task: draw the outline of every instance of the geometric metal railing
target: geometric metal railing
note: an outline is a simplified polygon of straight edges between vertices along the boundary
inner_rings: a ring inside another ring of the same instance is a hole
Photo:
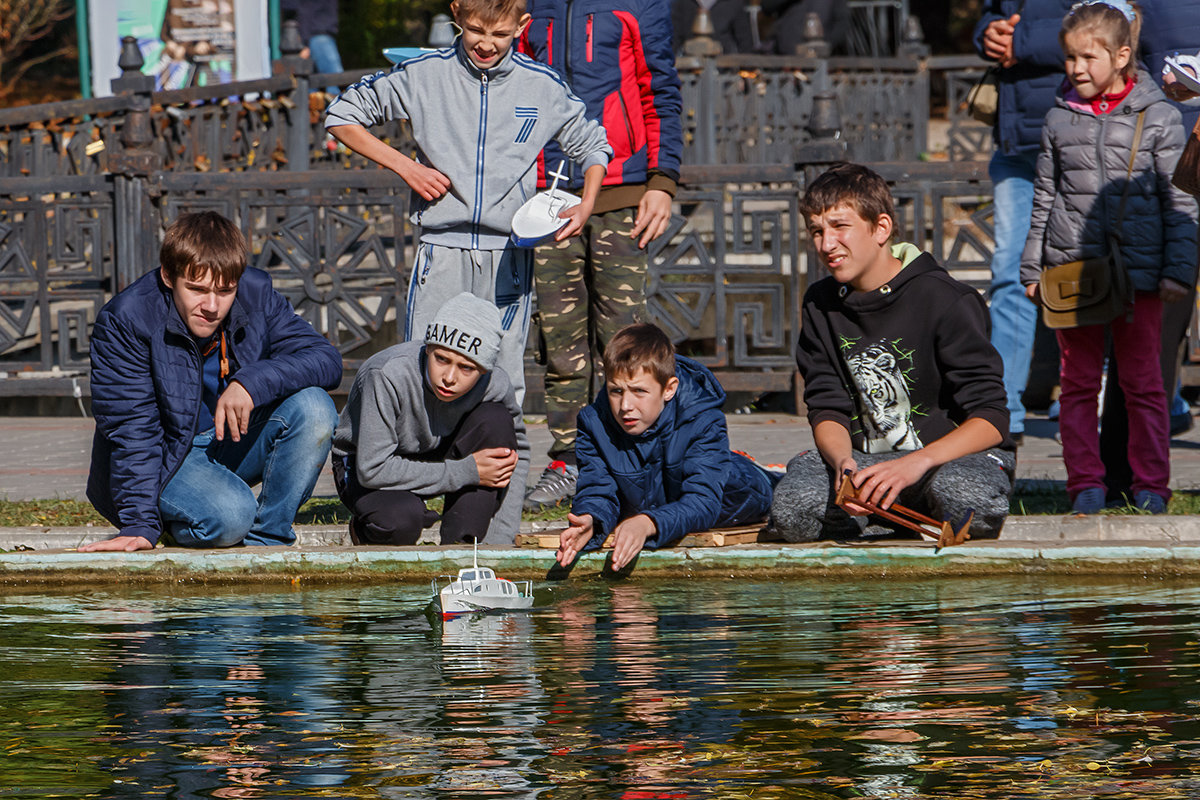
[[[415,231],[408,219],[409,191],[393,174],[326,150],[319,118],[324,100],[308,88],[353,80],[357,74],[311,76],[307,62],[289,54],[271,79],[172,92],[153,92],[140,73],[135,45],[124,53],[114,97],[0,111],[0,373],[86,373],[89,329],[104,301],[154,265],[163,228],[182,210],[215,209],[238,222],[251,245],[251,264],[267,270],[298,311],[339,348],[349,368],[399,338]],[[989,184],[981,162],[920,164],[929,91],[927,72],[918,58],[894,58],[865,65],[854,59],[711,56],[679,59],[684,91],[685,167],[671,228],[650,246],[649,311],[686,353],[713,367],[731,390],[793,388],[800,298],[817,271],[796,206],[807,179],[829,161],[845,157],[872,162],[894,183],[899,228],[968,280],[982,286],[991,245]],[[407,131],[400,124],[381,131],[395,145],[405,147]],[[0,381],[0,394],[24,392],[11,381]],[[51,380],[36,391],[62,390]]]

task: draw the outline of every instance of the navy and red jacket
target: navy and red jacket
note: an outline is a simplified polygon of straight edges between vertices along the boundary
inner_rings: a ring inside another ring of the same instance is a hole
[[[681,100],[680,84],[674,63],[670,6],[667,0],[530,0],[528,9],[533,19],[519,41],[520,51],[556,70],[586,105],[588,117],[604,126],[613,154],[602,186],[646,183],[648,188],[674,192],[679,173],[682,147]],[[539,181],[564,158],[556,144],[549,144],[539,162]],[[571,189],[582,186],[583,171],[571,165]]]

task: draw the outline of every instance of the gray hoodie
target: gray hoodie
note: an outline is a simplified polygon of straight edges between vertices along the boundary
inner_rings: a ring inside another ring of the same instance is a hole
[[[501,368],[483,374],[475,386],[463,396],[447,403],[436,397],[428,384],[424,342],[412,341],[386,348],[367,359],[358,371],[333,436],[333,459],[354,456],[356,475],[361,486],[368,489],[398,489],[429,497],[464,488],[480,481],[473,457],[454,460],[428,461],[421,456],[437,449],[457,428],[462,418],[482,402],[504,403],[513,416],[519,459],[501,506],[489,526],[487,537],[488,544],[512,543],[519,528],[530,454],[521,408],[517,405],[509,378]]]
[[[390,73],[379,72],[347,88],[327,109],[326,128],[355,123],[367,127],[395,119],[409,119],[418,148],[418,160],[450,177],[450,192],[432,203],[417,197],[412,222],[422,227],[422,242],[468,249],[501,249],[507,242],[514,213],[536,190],[536,161],[548,141],[555,138],[569,158],[583,166],[607,165],[611,152],[603,127],[586,117],[586,106],[552,69],[510,50],[494,68],[480,71],[470,60],[458,40],[453,47],[430,52],[399,63]]]

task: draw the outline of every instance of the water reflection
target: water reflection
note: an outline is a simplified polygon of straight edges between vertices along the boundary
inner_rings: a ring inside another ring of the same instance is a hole
[[[746,581],[576,582],[541,589],[535,611],[463,617],[444,623],[426,611],[426,589],[406,586],[265,592],[146,590],[0,594],[0,796],[275,798],[279,797],[804,798],[978,798],[1187,797],[1199,794],[1200,589],[1181,582],[1094,582],[1030,579],[905,582]]]

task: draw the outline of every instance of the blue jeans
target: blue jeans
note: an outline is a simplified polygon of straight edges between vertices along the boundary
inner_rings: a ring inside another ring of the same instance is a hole
[[[217,441],[212,427],[194,437],[191,449],[160,495],[159,507],[165,527],[177,545],[189,547],[225,547],[243,543],[247,545],[287,545],[296,541],[292,525],[298,508],[308,499],[329,453],[337,415],[333,401],[325,391],[311,386],[273,404],[254,409],[247,432],[235,443],[226,432],[224,441]],[[262,486],[257,499],[250,487],[261,482]]]
[[[994,229],[995,248],[991,264],[992,278],[990,294],[991,342],[1001,357],[1004,371],[1004,383],[1010,415],[1010,433],[1023,433],[1025,412],[1021,399],[1028,380],[1039,308],[1025,296],[1019,273],[1022,253],[1030,229],[1037,153],[1009,155],[996,151],[989,164],[989,175],[994,185]]]
[[[343,72],[342,62],[335,38],[329,34],[315,34],[308,40],[308,45],[315,72],[319,74]],[[325,88],[328,94],[334,95],[338,94],[338,87],[330,86]]]

